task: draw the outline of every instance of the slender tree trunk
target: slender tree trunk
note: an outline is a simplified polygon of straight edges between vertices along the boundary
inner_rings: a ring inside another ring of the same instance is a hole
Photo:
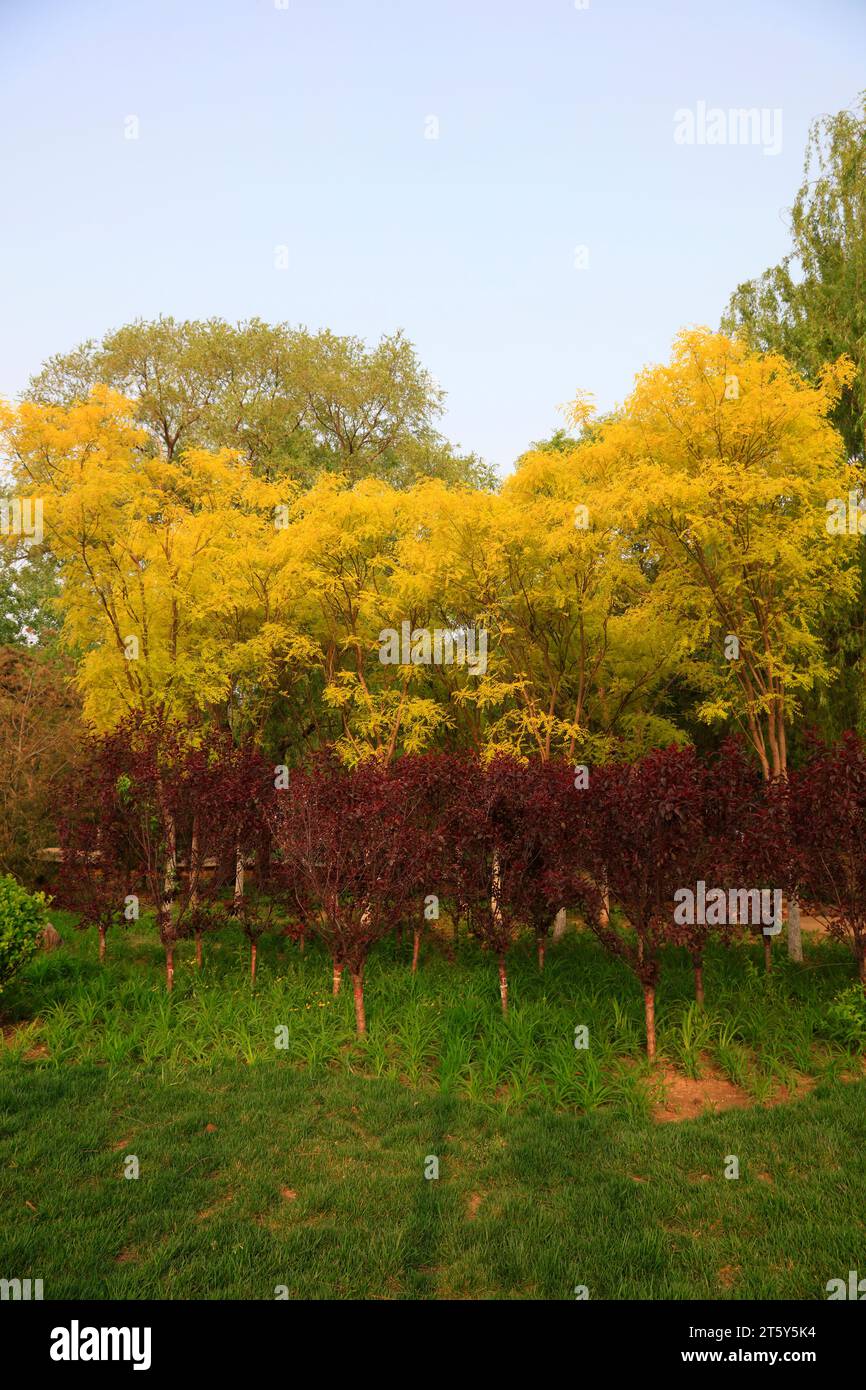
[[[177,887],[177,864],[176,827],[173,815],[167,812],[163,816],[166,845],[166,860],[164,882],[164,896],[173,904]]]
[[[340,990],[342,973],[344,968],[342,964],[335,961],[333,967],[333,972],[332,993],[335,997],[339,995]]]
[[[763,934],[764,959],[765,965],[765,972],[769,974],[772,970],[772,940],[770,936]]]
[[[243,853],[240,844],[237,844],[235,854],[235,873],[234,896],[234,903],[236,907],[242,904],[244,896],[245,882],[245,866]]]
[[[189,906],[194,909],[198,904],[198,892],[200,877],[200,824],[198,812],[196,812],[192,820],[189,878]]]
[[[703,970],[703,960],[702,956],[697,956],[693,958],[695,990],[695,999],[698,1007],[703,1008],[705,1004]]]
[[[602,926],[608,925],[610,917],[610,900],[609,891],[606,881],[601,886],[602,900],[599,915],[599,921]]]
[[[253,940],[251,943],[251,956],[250,960],[251,974],[251,981],[252,985],[255,985],[256,978],[257,958],[257,941]]]
[[[412,965],[411,969],[413,974],[417,972],[419,959],[421,938],[421,929],[416,927],[413,932],[413,952]]]
[[[540,971],[544,971],[545,957],[545,947],[546,945],[544,937],[539,936],[537,939],[537,953],[538,967]]]
[[[363,987],[363,968],[352,972],[356,1028],[358,1036],[366,1035],[366,1024]]]
[[[304,955],[305,949],[305,935],[302,930],[299,935],[299,952]]]
[[[505,957],[504,953],[500,953],[498,957],[498,964],[501,1002],[503,1015],[507,1015],[508,1011],[508,982],[505,963]]]
[[[793,896],[789,901],[789,907],[787,937],[788,951],[789,958],[796,962],[803,962],[802,935],[800,917],[800,907],[799,900]]]
[[[173,931],[174,903],[177,890],[177,855],[176,826],[173,814],[167,809],[162,798],[162,788],[160,785],[161,814],[166,850],[166,858],[161,897],[158,907],[158,914],[161,938],[165,941],[171,939],[172,944],[166,946],[166,987],[168,992],[173,991],[174,973]]]
[[[104,963],[106,954],[106,929],[103,924],[99,924],[98,930],[99,934],[99,959],[100,963]]]
[[[203,953],[202,934],[200,929],[197,929],[195,934],[196,952],[196,964],[199,971],[203,969]]]
[[[650,1061],[654,1061],[656,1056],[655,996],[655,986],[645,985],[644,990],[647,1056]]]

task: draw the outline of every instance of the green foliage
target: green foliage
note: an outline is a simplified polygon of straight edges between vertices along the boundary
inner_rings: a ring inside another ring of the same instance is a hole
[[[761,351],[781,352],[804,374],[817,382],[823,365],[846,353],[858,370],[839,398],[832,417],[852,457],[863,457],[866,416],[866,302],[862,291],[866,269],[866,90],[855,108],[820,118],[812,126],[807,145],[802,182],[789,213],[792,249],[782,262],[755,279],[740,285],[732,296],[722,323],[726,331],[739,333]]]
[[[38,951],[42,932],[47,923],[46,913],[47,901],[43,893],[30,894],[9,876],[0,876],[0,994],[12,978]]]
[[[492,486],[496,474],[475,455],[461,456],[435,428],[443,409],[444,393],[421,365],[412,344],[398,331],[369,348],[358,338],[250,320],[232,325],[220,319],[181,321],[163,316],[152,322],[137,320],[67,353],[53,356],[30,382],[31,399],[65,406],[86,399],[95,383],[107,385],[133,400],[153,453],[171,461],[189,448],[236,449],[251,463],[254,474],[270,481],[291,479],[306,488],[321,471],[339,472],[354,480],[375,476],[403,488],[426,476],[477,486]]]
[[[12,543],[7,539],[0,546],[0,645],[39,645],[44,648],[53,645],[58,622],[54,609],[54,600],[58,594],[57,565],[52,556],[41,548]]]
[[[847,988],[839,992],[828,1007],[827,1012],[831,1033],[847,1045],[860,1050],[866,1047],[866,997],[862,985],[854,983]]]

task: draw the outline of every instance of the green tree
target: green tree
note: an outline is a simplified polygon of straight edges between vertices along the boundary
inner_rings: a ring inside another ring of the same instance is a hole
[[[137,419],[146,429],[153,451],[171,461],[188,448],[238,449],[266,480],[291,479],[307,487],[321,471],[345,473],[350,479],[374,475],[402,488],[427,475],[481,487],[493,483],[493,472],[473,455],[461,456],[436,429],[445,395],[421,365],[413,346],[399,331],[369,348],[360,339],[253,320],[232,325],[220,319],[179,322],[164,316],[152,322],[137,321],[49,360],[31,381],[29,395],[34,401],[65,406],[86,399],[93,384],[103,383],[135,402]]]
[[[779,265],[740,285],[732,296],[722,321],[725,331],[737,334],[758,350],[782,353],[809,381],[818,382],[823,365],[846,354],[856,369],[841,391],[830,418],[843,437],[849,457],[863,466],[866,428],[866,90],[852,109],[817,119],[810,129],[801,184],[789,214],[792,248]],[[840,674],[831,692],[818,692],[804,700],[803,717],[830,738],[851,726],[866,727],[863,672],[866,649],[866,621],[860,603],[829,596],[822,622],[822,640]],[[857,570],[859,591],[866,583],[866,542],[851,551],[848,563]]]
[[[723,330],[744,337],[756,349],[782,353],[807,377],[817,382],[822,366],[845,354],[853,360],[857,372],[842,392],[832,416],[851,457],[863,460],[866,422],[866,91],[862,92],[855,108],[817,119],[811,127],[806,149],[802,182],[789,212],[792,247],[780,264],[736,288],[722,320]]]

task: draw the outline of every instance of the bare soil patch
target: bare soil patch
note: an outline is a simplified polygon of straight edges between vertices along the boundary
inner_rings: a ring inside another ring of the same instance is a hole
[[[704,1067],[704,1074],[699,1078],[687,1077],[669,1066],[665,1066],[660,1077],[660,1094],[653,1111],[653,1118],[659,1123],[677,1122],[697,1117],[707,1112],[713,1113],[734,1108],[749,1108],[755,1101],[741,1088],[708,1067]]]
[[[793,1102],[808,1094],[815,1086],[815,1078],[801,1075],[793,1085],[780,1085],[768,1100],[759,1103],[744,1089],[736,1085],[718,1071],[707,1059],[701,1065],[702,1075],[698,1078],[687,1077],[668,1064],[661,1069],[657,1082],[657,1094],[652,1117],[658,1123],[682,1122],[709,1113],[717,1113],[734,1108],[772,1107]]]

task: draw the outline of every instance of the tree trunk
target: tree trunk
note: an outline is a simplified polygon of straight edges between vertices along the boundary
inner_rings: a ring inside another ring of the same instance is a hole
[[[703,1008],[705,1002],[704,991],[703,968],[703,962],[702,957],[693,958],[695,989],[695,999],[698,1007]]]
[[[546,945],[544,937],[537,937],[537,953],[538,967],[540,971],[544,971],[545,957],[545,947]]]
[[[503,1015],[507,1015],[508,1011],[508,983],[505,964],[505,958],[504,953],[500,953],[498,957],[498,962],[501,1002]]]
[[[251,982],[254,986],[256,979],[257,957],[257,941],[253,940],[251,943]]]
[[[165,947],[166,968],[166,988],[169,993],[173,992],[174,974],[174,952],[173,945],[169,945]]]
[[[166,843],[166,859],[163,892],[164,898],[173,904],[177,887],[177,864],[176,831],[174,816],[166,811],[163,818]]]
[[[655,986],[645,985],[644,992],[646,1031],[646,1040],[647,1056],[650,1061],[654,1061],[656,1056],[655,1000]]]
[[[608,886],[605,881],[601,886],[602,899],[599,914],[599,921],[602,926],[608,925],[610,918],[610,899]]]
[[[203,955],[202,934],[200,929],[195,932],[196,954],[196,962],[198,970],[201,971],[203,967]]]
[[[788,954],[790,959],[796,962],[803,962],[802,936],[800,918],[800,907],[798,898],[790,898],[789,903],[788,926],[787,932]]]
[[[333,974],[332,993],[335,997],[339,995],[342,975],[344,966],[340,963],[334,962],[333,969]]]
[[[104,963],[106,954],[106,927],[101,923],[98,928],[99,936],[99,959],[100,963]]]
[[[362,1036],[366,1034],[366,1024],[363,989],[363,968],[352,973],[357,1035]]]
[[[304,955],[305,947],[305,935],[302,930],[299,935],[299,952]]]
[[[189,876],[189,906],[194,909],[198,904],[198,888],[200,877],[200,825],[198,813],[195,813],[192,823]]]
[[[245,880],[245,867],[244,858],[241,846],[238,844],[236,848],[235,857],[235,870],[234,903],[236,908],[242,904],[244,896]]]
[[[769,974],[772,970],[772,940],[770,936],[763,934],[764,959],[765,965],[765,972]]]
[[[413,932],[413,952],[412,965],[411,969],[413,974],[417,972],[419,959],[421,936],[421,929],[416,927]]]

